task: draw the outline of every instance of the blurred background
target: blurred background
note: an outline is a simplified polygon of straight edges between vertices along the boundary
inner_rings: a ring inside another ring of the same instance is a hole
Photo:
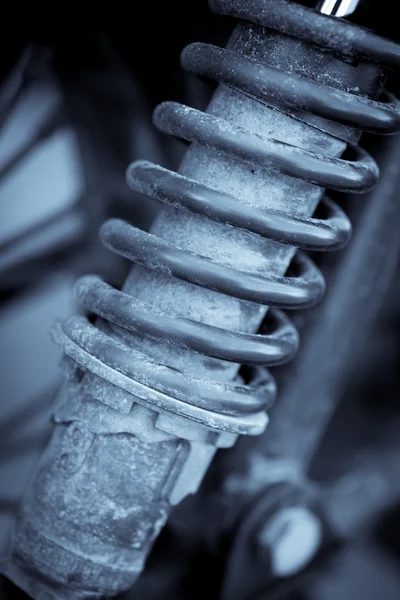
[[[81,273],[97,273],[117,288],[122,284],[130,264],[102,248],[97,237],[99,226],[108,217],[121,217],[147,230],[159,207],[151,200],[129,190],[125,182],[125,169],[131,161],[141,157],[176,170],[186,144],[160,134],[152,127],[152,110],[162,100],[176,100],[204,110],[212,93],[214,84],[185,74],[178,63],[181,49],[194,40],[224,45],[234,25],[234,20],[212,16],[205,0],[189,2],[136,3],[128,13],[120,7],[97,8],[90,26],[80,26],[78,17],[57,20],[39,9],[27,30],[19,28],[1,39],[0,109],[0,557],[7,556],[14,514],[51,432],[50,409],[62,377],[59,367],[60,354],[49,338],[49,329],[56,319],[81,311],[73,298],[73,283]],[[294,363],[274,370],[282,394],[311,395],[317,404],[327,400],[338,407],[318,445],[309,475],[319,489],[317,510],[325,527],[325,544],[310,565],[294,577],[277,580],[271,573],[270,558],[255,552],[252,523],[261,501],[270,506],[277,500],[262,493],[268,483],[265,438],[242,440],[234,449],[219,453],[198,494],[178,505],[154,549],[144,575],[125,599],[201,599],[300,598],[311,600],[392,600],[400,598],[400,410],[400,334],[399,235],[400,143],[396,136],[382,139],[365,134],[362,143],[379,163],[383,176],[377,189],[365,198],[335,197],[351,218],[356,233],[350,247],[332,256],[316,256],[329,290],[322,306],[294,317],[304,343]],[[351,19],[399,43],[398,21],[392,1],[365,0]],[[0,599],[25,597],[3,580]],[[400,96],[399,79],[391,75],[388,86]],[[352,333],[350,346],[342,332]]]

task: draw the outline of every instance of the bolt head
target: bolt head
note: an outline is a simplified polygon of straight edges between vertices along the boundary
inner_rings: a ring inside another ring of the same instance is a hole
[[[316,515],[308,508],[304,506],[293,506],[283,508],[276,512],[260,530],[257,540],[261,558],[268,556],[272,569],[273,574],[277,577],[291,577],[307,566],[317,552],[321,544],[323,532],[322,524]]]

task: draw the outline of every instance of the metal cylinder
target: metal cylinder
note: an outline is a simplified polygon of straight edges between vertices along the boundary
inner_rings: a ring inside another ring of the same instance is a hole
[[[80,372],[67,362],[69,377],[55,408],[55,432],[24,500],[17,524],[12,557],[6,575],[36,600],[94,598],[109,597],[130,587],[138,576],[153,542],[166,520],[171,506],[196,490],[217,448],[232,445],[235,435],[210,431],[204,426],[172,414],[161,414],[138,404],[99,378],[90,382],[90,395],[87,391],[88,375]],[[323,194],[320,188],[267,167],[256,167],[207,147],[192,143],[184,157],[179,172],[218,189],[234,194],[239,201],[300,216],[311,216]],[[180,247],[255,273],[283,276],[295,252],[294,248],[182,211],[167,208],[159,214],[151,229],[158,237],[178,243]],[[361,62],[357,68],[287,35],[278,36],[259,26],[246,23],[237,26],[228,44],[228,48],[277,68],[297,73],[334,87],[352,89],[357,78],[358,94],[373,95],[380,84],[379,69]],[[219,85],[206,111],[259,134],[309,150],[321,149],[326,156],[339,157],[345,149],[347,141],[356,139],[358,134],[346,127],[335,128],[334,124],[321,117],[315,120],[300,112],[295,118],[286,114],[283,106],[267,106],[225,86]],[[126,293],[156,305],[169,315],[181,315],[206,323],[245,332],[256,332],[266,314],[265,308],[231,298],[135,265],[123,288]],[[151,340],[103,323],[123,345],[143,350],[157,361],[189,374],[227,383],[237,376],[239,365],[208,358],[193,352]]]
[[[318,4],[317,10],[323,14],[329,15],[337,17],[344,17],[349,15],[353,13],[356,9],[359,3],[359,0],[321,0]]]

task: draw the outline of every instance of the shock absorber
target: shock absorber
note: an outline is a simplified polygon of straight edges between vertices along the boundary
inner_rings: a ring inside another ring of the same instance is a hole
[[[393,97],[378,103],[384,82],[384,68],[400,64],[400,47],[330,14],[346,16],[357,2],[321,2],[318,12],[284,0],[211,0],[212,11],[241,19],[225,49],[195,43],[182,52],[183,67],[198,75],[209,77],[220,83],[205,113],[168,101],[155,110],[154,121],[160,130],[191,142],[177,174],[142,160],[128,168],[128,185],[165,205],[148,233],[119,220],[107,221],[100,234],[107,247],[135,263],[121,291],[91,275],[78,280],[76,292],[83,306],[99,318],[72,317],[54,327],[54,340],[64,348],[66,381],[54,409],[55,432],[24,499],[16,526],[12,555],[6,569],[7,576],[37,600],[109,597],[130,587],[140,573],[153,542],[167,518],[170,507],[196,491],[217,448],[232,446],[240,434],[262,434],[268,422],[267,410],[276,396],[273,379],[265,368],[289,360],[298,348],[297,330],[280,309],[308,307],[321,298],[325,283],[314,263],[298,250],[338,250],[350,236],[350,222],[339,207],[325,196],[325,189],[362,193],[375,185],[379,171],[373,159],[357,145],[361,130],[388,134],[400,128],[400,111]],[[313,215],[320,202],[322,215]]]

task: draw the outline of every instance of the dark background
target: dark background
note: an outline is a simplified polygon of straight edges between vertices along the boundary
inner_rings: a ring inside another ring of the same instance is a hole
[[[178,99],[182,93],[183,78],[179,65],[179,55],[185,45],[196,40],[215,43],[224,42],[232,28],[234,21],[224,17],[214,17],[208,7],[207,0],[197,0],[145,1],[135,0],[130,3],[97,4],[95,11],[82,8],[73,8],[73,4],[57,13],[56,9],[50,10],[43,4],[35,9],[33,14],[25,17],[21,24],[21,18],[10,21],[11,32],[1,36],[0,47],[2,75],[6,74],[26,43],[31,42],[49,45],[70,61],[70,68],[79,71],[79,57],[90,42],[91,34],[100,30],[107,36],[124,59],[138,81],[144,85],[146,93],[154,105],[164,99]],[[396,3],[391,0],[362,0],[351,20],[372,29],[379,34],[396,41],[400,39]],[[301,4],[312,7],[316,4],[314,0],[302,0]]]

